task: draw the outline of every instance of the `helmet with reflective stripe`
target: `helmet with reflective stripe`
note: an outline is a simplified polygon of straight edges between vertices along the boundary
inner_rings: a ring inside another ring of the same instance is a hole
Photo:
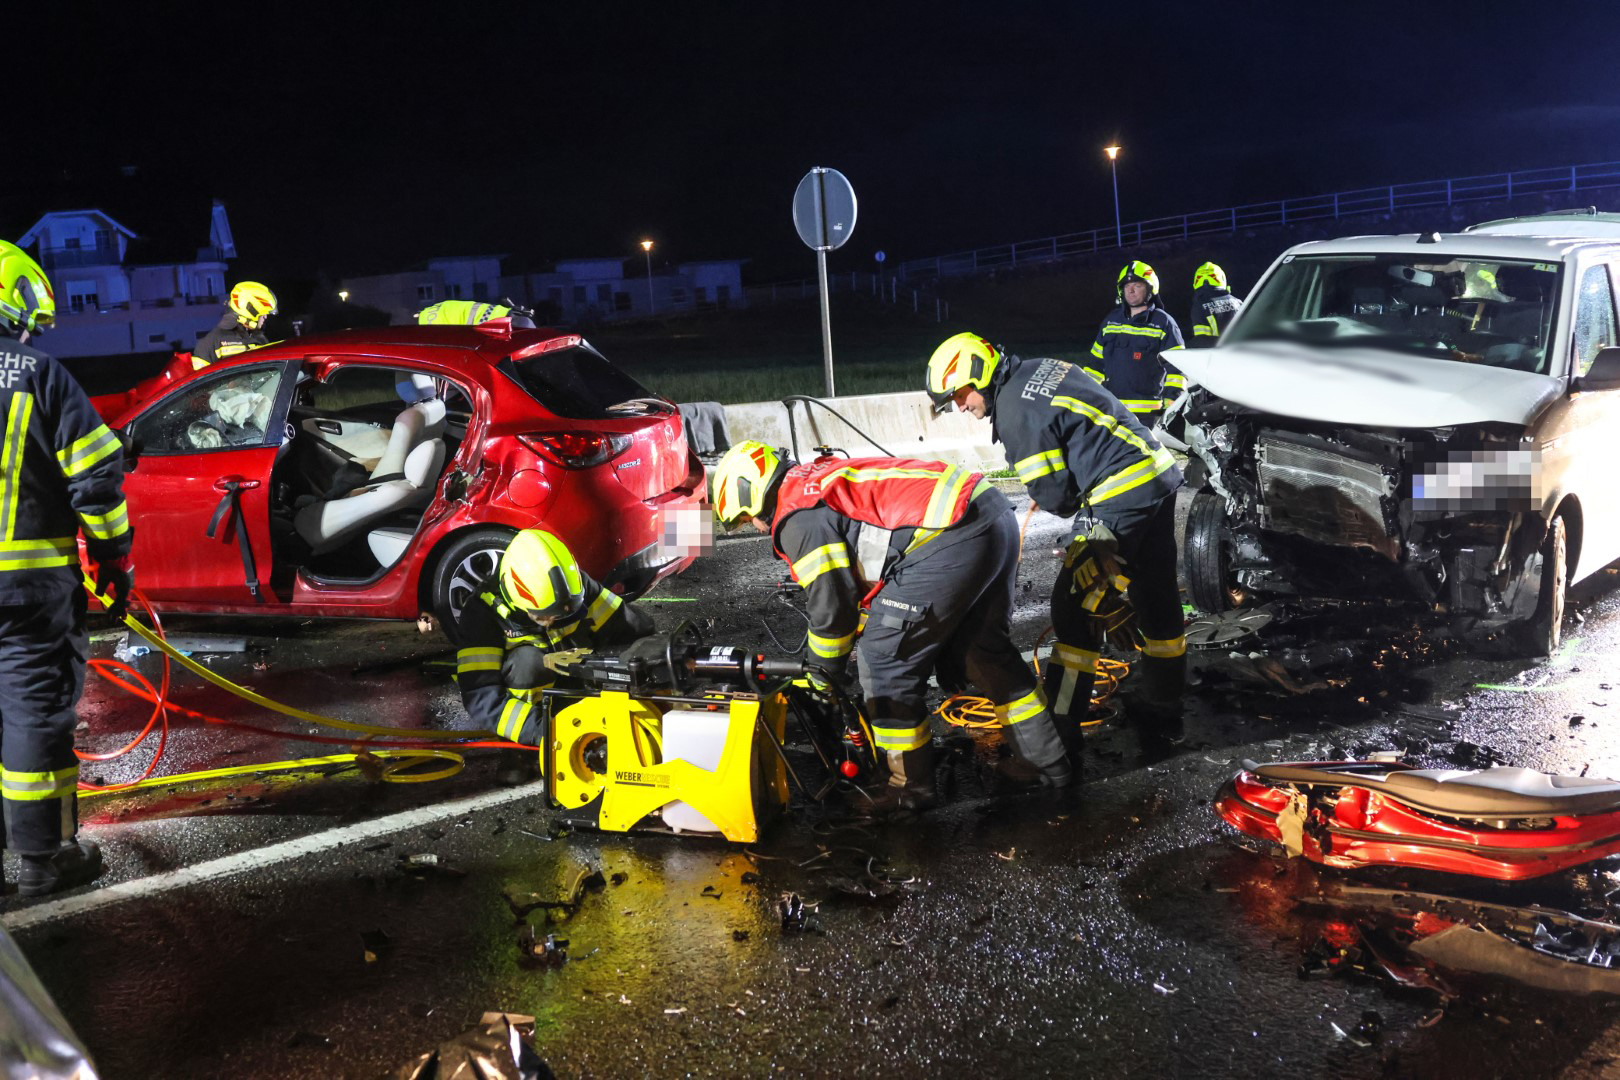
[[[1228,287],[1226,274],[1220,266],[1212,262],[1205,262],[1196,269],[1193,278],[1193,287],[1196,289],[1203,286],[1210,286],[1220,289],[1224,289]]]
[[[429,306],[417,314],[417,322],[421,325],[477,325],[494,319],[506,317],[512,314],[512,309],[507,306],[476,301],[448,300]]]
[[[578,613],[584,607],[584,589],[581,571],[573,555],[559,538],[544,529],[532,528],[518,533],[501,559],[499,570],[500,594],[507,604],[533,618],[566,619]]]
[[[935,414],[944,412],[961,389],[969,387],[983,391],[989,387],[1001,360],[1001,355],[997,348],[981,336],[964,332],[946,339],[934,352],[928,361],[926,391],[933,402]]]
[[[8,242],[0,241],[0,327],[13,335],[47,329],[54,323],[56,308],[54,293],[47,277],[37,263],[22,249]]]
[[[756,440],[746,440],[731,447],[716,466],[713,483],[715,515],[722,525],[729,527],[735,524],[744,516],[767,519],[766,511],[780,478],[792,464],[790,453],[784,448],[774,448]]]
[[[279,310],[276,295],[264,284],[252,281],[245,281],[234,285],[229,295],[228,306],[242,324],[255,329],[263,325],[264,319]]]
[[[1123,302],[1124,297],[1123,292],[1124,286],[1131,281],[1141,281],[1149,286],[1149,301],[1156,299],[1159,293],[1159,280],[1155,270],[1147,263],[1140,261],[1132,261],[1122,268],[1118,275],[1116,297],[1119,302]]]

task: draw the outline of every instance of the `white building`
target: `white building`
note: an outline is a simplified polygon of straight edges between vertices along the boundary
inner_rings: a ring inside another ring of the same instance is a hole
[[[53,283],[59,311],[56,326],[50,333],[47,347],[56,356],[73,357],[151,352],[178,345],[186,349],[216,324],[222,313],[226,290],[227,261],[237,255],[224,204],[213,202],[206,245],[197,247],[191,260],[138,265],[128,263],[129,241],[139,239],[135,232],[99,209],[52,211],[41,217],[18,241],[19,246],[30,249]]]

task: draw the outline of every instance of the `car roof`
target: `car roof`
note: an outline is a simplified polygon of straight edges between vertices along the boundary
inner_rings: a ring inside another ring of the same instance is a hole
[[[472,353],[492,365],[505,357],[560,338],[581,338],[549,328],[511,330],[502,320],[480,326],[401,325],[326,332],[278,341],[245,355],[256,355],[260,358],[270,353],[292,352],[305,355],[338,354],[364,354],[373,349],[399,349],[422,350],[432,353],[454,350],[461,353]],[[457,354],[452,362],[465,363],[472,357]]]
[[[1288,249],[1285,255],[1376,254],[1408,255],[1431,262],[1446,258],[1461,257],[1548,262],[1561,262],[1578,250],[1620,247],[1620,227],[1605,233],[1583,233],[1577,230],[1594,227],[1589,218],[1566,227],[1559,221],[1544,233],[1489,230],[1454,233],[1424,233],[1356,236],[1299,244]]]

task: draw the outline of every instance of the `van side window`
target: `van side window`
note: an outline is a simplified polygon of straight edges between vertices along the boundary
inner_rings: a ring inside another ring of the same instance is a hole
[[[1574,369],[1577,375],[1585,375],[1597,354],[1604,347],[1617,344],[1616,319],[1612,292],[1607,268],[1603,266],[1590,266],[1583,272],[1578,293],[1572,344]]]

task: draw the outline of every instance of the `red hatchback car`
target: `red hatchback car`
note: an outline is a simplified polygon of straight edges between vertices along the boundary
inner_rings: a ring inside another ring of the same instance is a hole
[[[578,336],[512,326],[503,319],[474,327],[395,327],[295,339],[267,346],[196,371],[155,379],[131,392],[94,399],[109,424],[126,432],[138,455],[124,487],[135,531],[139,587],[160,611],[412,619],[425,610],[456,615],[517,530],[541,523],[565,539],[585,570],[613,589],[632,596],[689,565],[697,552],[690,526],[707,518],[704,468],[688,447],[677,408],[616,368]]]

